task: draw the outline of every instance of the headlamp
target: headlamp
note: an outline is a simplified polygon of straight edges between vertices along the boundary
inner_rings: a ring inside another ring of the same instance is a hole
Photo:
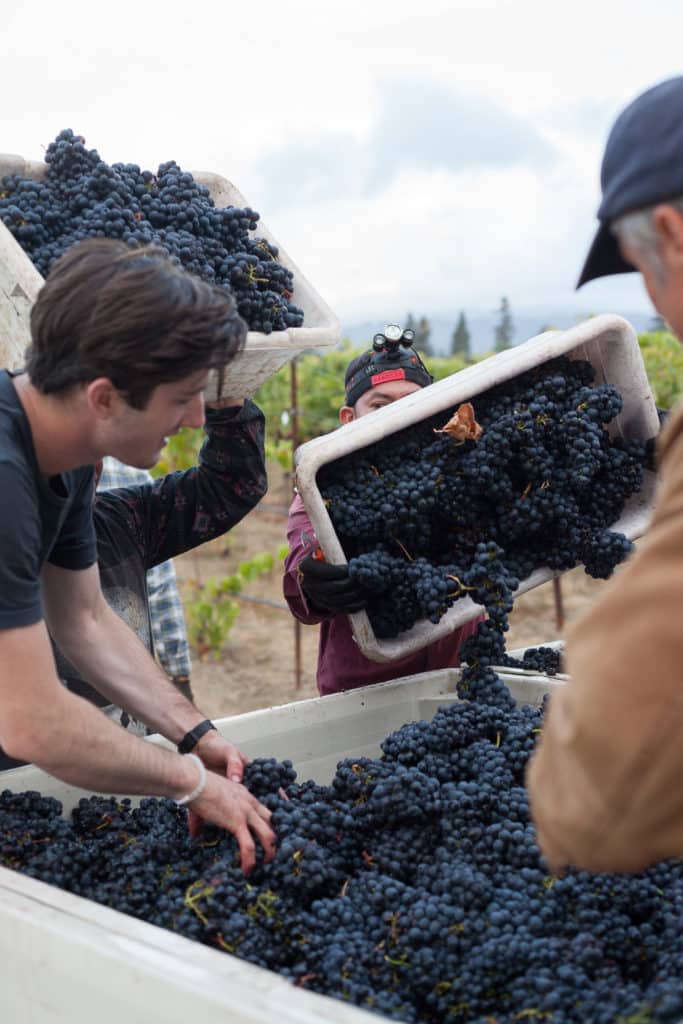
[[[375,352],[383,352],[389,355],[397,352],[400,346],[411,348],[415,336],[414,331],[410,329],[403,329],[399,326],[395,324],[389,324],[385,328],[383,333],[377,333],[373,339],[373,348]]]

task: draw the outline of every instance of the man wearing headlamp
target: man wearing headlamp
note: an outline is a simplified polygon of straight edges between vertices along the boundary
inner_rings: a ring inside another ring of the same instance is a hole
[[[293,615],[305,624],[320,624],[320,631],[316,680],[320,694],[325,695],[435,669],[458,666],[460,646],[475,631],[480,619],[470,622],[442,639],[404,658],[388,663],[374,663],[361,653],[354,641],[348,615],[362,610],[366,603],[364,592],[349,576],[347,565],[333,565],[314,558],[318,542],[300,496],[296,495],[290,508],[287,533],[290,550],[285,561],[283,593]],[[412,345],[414,333],[391,324],[380,334],[375,335],[372,348],[351,360],[345,372],[345,403],[339,411],[340,423],[345,424],[432,384],[433,378]]]

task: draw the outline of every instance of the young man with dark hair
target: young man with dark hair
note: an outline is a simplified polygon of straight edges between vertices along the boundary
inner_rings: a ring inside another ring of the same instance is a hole
[[[34,763],[70,784],[95,791],[171,797],[205,819],[230,830],[239,842],[243,871],[255,864],[255,837],[263,845],[269,860],[275,852],[269,812],[241,784],[245,759],[171,683],[134,634],[107,604],[100,587],[93,515],[94,465],[106,454],[143,469],[154,465],[168,437],[184,426],[199,427],[204,423],[204,391],[212,369],[222,372],[245,342],[246,329],[228,292],[189,275],[157,250],[130,250],[122,243],[93,238],[73,246],[55,264],[33,307],[26,373],[0,373],[0,650],[0,743],[9,756]],[[64,655],[101,694],[176,744],[178,753],[147,743],[117,726],[89,702],[76,696],[59,683],[47,628]]]
[[[332,565],[314,558],[318,543],[301,497],[296,494],[289,511],[287,535],[290,550],[285,561],[283,592],[292,614],[304,624],[320,624],[320,631],[316,680],[319,692],[324,695],[381,682],[434,669],[460,666],[459,653],[462,644],[475,630],[482,617],[466,624],[449,635],[410,655],[390,663],[376,663],[365,657],[355,643],[347,615],[364,609],[367,599],[361,587],[349,577],[347,565]],[[340,422],[344,424],[375,411],[431,384],[434,380],[417,353],[410,344],[378,351],[373,349],[353,358],[345,372],[345,403],[339,411]],[[385,333],[402,337],[409,334],[390,324]]]
[[[683,713],[683,406],[676,406],[660,435],[657,499],[651,525],[632,556],[605,589],[599,601],[575,623],[566,640],[566,661],[572,681],[552,696],[539,745],[529,766],[528,783],[539,845],[552,870],[561,871],[567,865],[594,871],[639,871],[659,860],[683,857]],[[618,117],[608,137],[602,164],[602,200],[598,214],[600,223],[578,284],[609,274],[639,271],[656,309],[683,340],[683,75],[661,83],[638,96]]]

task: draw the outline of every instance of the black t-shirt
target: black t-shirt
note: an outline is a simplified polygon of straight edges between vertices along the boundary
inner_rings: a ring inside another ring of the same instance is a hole
[[[30,426],[8,371],[0,371],[0,630],[35,624],[43,618],[40,582],[41,569],[46,561],[62,568],[80,570],[95,564],[97,552],[92,513],[94,470],[92,466],[78,468],[47,478],[42,474],[37,462]]]

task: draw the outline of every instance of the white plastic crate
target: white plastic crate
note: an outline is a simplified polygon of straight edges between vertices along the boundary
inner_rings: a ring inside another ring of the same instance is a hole
[[[331,563],[346,563],[346,558],[317,485],[316,477],[320,467],[369,445],[463,401],[476,400],[477,395],[561,355],[591,362],[596,371],[596,383],[608,382],[616,387],[623,397],[623,409],[608,430],[628,439],[647,439],[657,434],[660,423],[635,332],[629,322],[615,315],[601,315],[588,320],[567,331],[549,331],[465,369],[299,447],[296,453],[296,483],[325,557]],[[363,655],[377,662],[390,662],[410,654],[439,639],[481,613],[481,608],[465,596],[454,603],[436,625],[423,619],[394,639],[378,640],[364,610],[350,616],[352,632]],[[651,513],[654,491],[654,474],[646,472],[642,491],[631,498],[613,529],[634,540],[646,530]],[[520,583],[517,596],[553,578],[554,573],[540,568]]]
[[[304,311],[304,326],[266,334],[252,331],[248,332],[245,349],[231,363],[226,374],[226,387],[232,397],[249,397],[264,382],[295,356],[309,349],[321,349],[333,346],[339,341],[341,329],[339,320],[260,220],[254,234],[264,238],[278,248],[280,262],[294,274],[292,302]],[[21,366],[25,349],[30,339],[29,310],[43,282],[42,277],[6,227],[0,221],[0,367],[16,368]],[[217,207],[235,206],[243,208],[250,205],[234,185],[223,177],[209,172],[192,172],[196,180],[207,187]],[[11,173],[41,181],[48,165],[10,154],[0,154],[0,178]]]
[[[271,1024],[275,1019],[283,1024],[375,1024],[389,1019],[293,986],[275,973],[12,871],[0,867],[0,960],[3,965],[2,1007],[4,1019],[19,1024],[90,1024],[94,1014],[100,1024],[184,1024],[189,1020],[204,1024]],[[457,699],[453,691],[460,671],[449,669],[219,720],[219,729],[249,755],[291,758],[302,781],[308,778],[328,784],[341,758],[379,755],[383,738],[410,720],[431,719],[439,707]],[[1,773],[0,787],[17,791],[34,789],[63,801],[68,811],[86,792],[65,785],[32,766]],[[501,674],[518,702],[539,705],[544,695],[561,684],[543,675]]]

